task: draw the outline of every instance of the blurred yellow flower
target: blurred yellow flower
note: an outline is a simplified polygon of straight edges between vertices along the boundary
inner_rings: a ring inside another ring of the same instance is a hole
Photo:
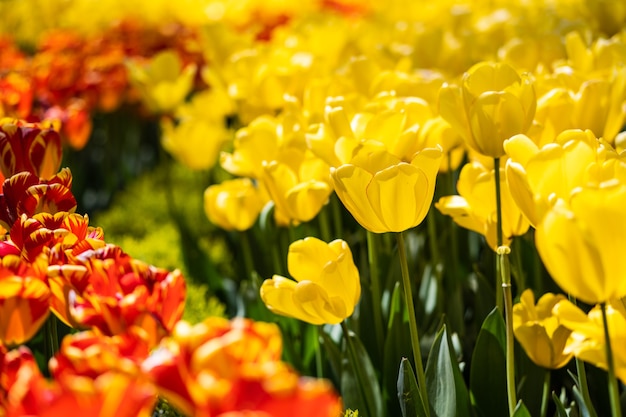
[[[558,318],[561,324],[572,330],[565,352],[570,352],[580,359],[604,370],[608,369],[606,357],[606,342],[601,307],[596,305],[587,314],[568,300],[561,300],[554,308],[553,312]],[[606,307],[607,321],[614,362],[615,374],[622,382],[626,382],[626,350],[620,348],[626,344],[626,312],[624,308],[623,300],[612,300]]]
[[[620,221],[626,202],[626,185],[614,179],[595,187],[578,188],[567,201],[558,199],[536,226],[535,238],[537,249],[547,269],[554,280],[564,291],[589,304],[595,304],[626,296],[626,280],[622,279],[626,273],[626,264],[623,260],[623,254],[626,249],[626,223]]]
[[[468,146],[483,155],[498,159],[504,155],[503,142],[515,134],[526,133],[532,123],[536,107],[536,96],[531,76],[525,73],[520,75],[512,66],[506,63],[481,62],[473,66],[464,74],[461,87],[446,85],[440,90],[439,107],[441,116],[463,135]]]
[[[161,120],[161,127],[162,131],[161,142],[164,149],[168,152],[177,160],[184,165],[193,170],[207,170],[212,168],[218,161],[218,156],[222,146],[229,136],[229,132],[225,127],[223,122],[218,122],[194,119],[182,121],[176,125],[170,118]]]
[[[326,203],[332,191],[329,176],[329,166],[310,152],[292,152],[290,160],[280,161],[264,161],[263,169],[262,182],[268,192],[270,198],[274,201],[276,210],[275,214],[277,222],[282,225],[309,221],[315,217]]]
[[[316,238],[309,237],[292,243],[289,248],[288,259],[288,270],[296,281],[276,275],[262,283],[260,291],[261,297],[269,309],[276,313],[298,319],[315,325],[339,323],[352,314],[359,300],[361,291],[359,273],[354,263],[351,251],[347,243],[339,239],[326,243]]]
[[[493,168],[490,169],[476,161],[467,164],[462,168],[457,185],[458,195],[446,196],[442,197],[435,203],[435,207],[443,214],[451,217],[460,226],[478,233],[485,237],[489,246],[495,251],[498,247],[497,240],[497,212],[495,190],[495,172]],[[516,204],[507,186],[504,168],[500,168],[501,201],[502,219],[503,245],[510,245],[511,237],[523,235],[529,229],[529,224]]]
[[[171,112],[184,101],[187,95],[191,90],[196,72],[196,64],[190,64],[184,67],[177,53],[172,50],[166,50],[157,54],[145,63],[130,60],[127,65],[129,72],[129,79],[131,83],[139,92],[143,102],[152,113],[167,113]]]
[[[444,155],[441,161],[439,172],[447,172],[451,170],[456,170],[461,164],[466,153],[463,140],[457,131],[451,127],[449,123],[440,116],[427,120],[419,129],[417,142],[421,143],[425,147],[434,147],[438,145],[442,148]]]
[[[374,233],[401,232],[417,226],[424,219],[430,208],[434,194],[436,179],[442,156],[441,147],[424,149],[414,154],[408,163],[383,150],[359,153],[350,163],[331,169],[331,175],[338,197],[362,227]]]
[[[261,190],[248,178],[240,178],[238,179],[228,180],[216,185],[209,186],[204,193],[204,207],[206,215],[211,222],[225,230],[234,230],[243,231],[252,227],[256,221],[267,200],[267,198]]]
[[[306,148],[304,134],[301,130],[298,115],[286,112],[276,117],[268,116],[262,116],[255,119],[247,126],[240,129],[236,132],[233,145],[234,149],[231,153],[223,152],[220,156],[220,164],[227,171],[234,175],[259,179],[264,175],[264,164],[274,160],[287,161],[293,159],[292,153],[302,154]]]
[[[562,295],[549,293],[543,294],[536,304],[534,295],[531,289],[526,289],[520,297],[520,302],[513,306],[513,328],[515,336],[531,360],[536,364],[545,368],[552,369],[560,368],[567,364],[572,357],[572,353],[563,353],[571,330],[560,323],[559,317],[552,313],[553,308],[558,302],[567,299]]]

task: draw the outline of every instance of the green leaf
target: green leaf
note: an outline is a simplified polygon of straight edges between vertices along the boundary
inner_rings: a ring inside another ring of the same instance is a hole
[[[427,417],[427,416],[416,379],[410,361],[406,358],[402,358],[397,381],[397,391],[401,412],[403,417]]]
[[[345,404],[348,408],[361,410],[367,417],[383,417],[383,403],[381,391],[377,375],[367,352],[358,337],[352,332],[344,333],[346,341],[344,345],[342,366],[341,385],[341,391],[344,398]]]
[[[396,416],[400,414],[400,410],[401,404],[397,401],[398,389],[398,359],[412,356],[408,318],[405,312],[402,293],[399,283],[396,283],[391,297],[388,328],[387,335],[383,348],[383,359],[382,376],[384,393],[384,397],[386,401],[386,407],[389,415]]]
[[[336,343],[332,339],[326,332],[322,330],[319,333],[321,337],[321,342],[324,349],[326,353],[326,359],[329,361],[332,371],[339,381],[341,379],[342,371],[342,355],[340,350]]]
[[[568,417],[568,414],[560,399],[558,397],[555,392],[552,392],[552,397],[554,402],[556,406],[557,414],[558,417]]]
[[[452,346],[452,342],[444,324],[434,340],[427,362],[425,375],[430,404],[432,410],[431,414],[441,417],[472,416],[468,391],[461,374],[455,352]]]
[[[470,373],[470,387],[472,394],[473,402],[481,415],[486,417],[493,416],[503,416],[508,414],[508,408],[506,386],[506,376],[505,371],[506,367],[505,350],[505,324],[500,311],[494,308],[484,321],[478,335],[472,358]]]
[[[590,409],[594,410],[594,416],[595,414],[595,409],[593,409],[593,404],[587,404],[584,399],[578,387],[579,386],[574,386],[572,390],[573,395],[579,408],[579,412],[582,417],[591,417]]]
[[[526,407],[520,399],[514,411],[513,417],[532,417],[530,413]]]

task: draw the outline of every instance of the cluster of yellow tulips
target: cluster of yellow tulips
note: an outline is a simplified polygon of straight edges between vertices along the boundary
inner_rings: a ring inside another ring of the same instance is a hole
[[[5,52],[0,53],[0,113],[59,130],[67,152],[88,146],[89,114],[125,111],[158,125],[163,159],[210,177],[211,185],[202,187],[204,211],[216,234],[231,242],[240,277],[224,303],[243,318],[231,322],[211,317],[194,329],[175,315],[149,345],[158,348],[139,365],[165,398],[187,415],[287,415],[305,410],[318,397],[325,414],[377,416],[621,416],[620,399],[626,379],[626,266],[621,257],[626,247],[626,39],[626,2],[605,0],[383,1],[371,0],[259,1],[189,0],[175,2],[53,1],[58,20],[44,19],[47,9],[36,0],[3,2]],[[33,186],[21,197],[10,190],[28,157],[16,154],[0,137],[5,183],[0,216],[8,240],[19,243],[26,219],[15,214],[65,211],[58,207],[31,207],[41,188]],[[62,321],[92,328],[109,336],[125,332],[110,329],[112,311],[75,306]],[[17,415],[6,392],[18,383],[0,382],[0,414]],[[0,320],[3,339],[19,345],[40,329],[44,316],[27,337],[11,340],[12,323]],[[44,169],[53,150],[27,134]],[[2,127],[11,141],[24,121]],[[42,25],[27,19],[37,6]],[[262,322],[275,321],[283,333],[284,353],[276,327]],[[17,45],[30,45],[35,55],[18,52]],[[60,278],[49,271],[46,279],[52,287]],[[75,59],[55,64],[55,54]],[[299,373],[321,378],[304,383]],[[255,399],[247,410],[245,394]],[[87,20],[79,13],[93,7]],[[67,346],[55,360],[67,357]],[[237,368],[237,380],[227,368]],[[288,391],[288,400],[275,400]]]

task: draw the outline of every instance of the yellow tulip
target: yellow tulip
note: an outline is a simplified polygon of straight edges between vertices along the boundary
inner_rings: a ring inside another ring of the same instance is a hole
[[[309,221],[315,217],[327,202],[332,190],[328,176],[329,168],[327,164],[318,158],[314,157],[310,151],[304,152],[292,152],[291,160],[281,161],[264,161],[263,168],[262,182],[270,197],[274,201],[276,210],[275,214],[277,222],[282,225]]]
[[[567,201],[559,198],[536,226],[535,238],[537,249],[547,269],[554,280],[564,291],[589,304],[595,304],[626,296],[626,262],[622,262],[626,248],[626,223],[619,221],[623,216],[624,207],[626,207],[626,185],[615,179],[604,183],[597,187],[585,187],[577,189]]]
[[[420,149],[424,148],[416,138],[420,126],[426,123],[434,115],[426,100],[416,97],[398,97],[387,92],[368,102],[366,109],[353,114],[344,107],[340,106],[332,107],[326,112],[327,123],[313,124],[306,135],[307,144],[312,151],[331,166],[335,167],[347,163],[359,152],[364,148],[369,149],[383,149],[400,159],[408,160]]]
[[[498,247],[497,240],[497,221],[495,189],[495,172],[493,168],[490,169],[475,161],[465,165],[461,171],[457,185],[458,196],[444,196],[434,205],[442,214],[451,216],[458,225],[483,235],[486,239],[489,246],[495,251]],[[522,214],[506,185],[506,181],[504,168],[500,168],[501,197],[503,244],[508,246],[512,237],[523,235],[529,229],[529,223]]]
[[[580,359],[604,370],[608,369],[606,357],[606,342],[601,307],[597,305],[586,314],[578,307],[567,300],[563,300],[554,306],[553,312],[558,318],[561,324],[572,330],[565,352],[570,352]],[[617,378],[626,384],[626,350],[620,348],[626,344],[626,313],[622,300],[612,300],[606,307],[607,322],[612,349],[615,373]]]
[[[164,119],[161,123],[162,135],[161,142],[165,150],[171,154],[174,158],[189,168],[195,170],[207,170],[212,168],[217,161],[221,147],[225,143],[229,136],[229,132],[222,121],[214,121],[194,119],[186,120],[180,122],[176,125],[169,119]]]
[[[441,116],[428,119],[419,129],[417,142],[421,143],[425,147],[433,147],[437,145],[441,146],[444,156],[441,161],[439,172],[446,172],[457,169],[461,164],[466,153],[462,138],[456,130],[451,127],[449,123],[445,121]]]
[[[293,159],[292,153],[301,154],[306,149],[306,145],[303,132],[299,130],[298,116],[290,113],[283,113],[277,117],[267,116],[262,116],[255,119],[248,125],[238,130],[235,135],[233,153],[222,153],[220,157],[220,164],[227,171],[234,175],[259,179],[263,176],[264,162],[268,163],[275,160],[287,161]]]
[[[295,318],[315,325],[339,323],[352,314],[359,300],[361,291],[359,273],[354,263],[351,251],[347,243],[339,239],[326,243],[316,238],[309,237],[292,243],[289,248],[288,259],[288,270],[296,281],[281,276],[275,275],[263,283],[260,290],[261,297],[268,308],[275,313]]]
[[[571,330],[561,324],[558,316],[552,313],[553,308],[558,302],[567,299],[560,294],[545,293],[535,305],[535,298],[532,290],[526,289],[520,297],[520,302],[513,307],[513,328],[515,336],[531,360],[538,365],[550,369],[556,369],[565,366],[572,357],[572,353],[564,353]]]
[[[409,162],[405,162],[383,150],[359,153],[350,163],[331,170],[331,175],[338,197],[362,227],[374,233],[399,232],[407,230],[420,224],[428,212],[433,199],[437,173],[442,156],[441,147],[427,148],[415,154]]]
[[[597,160],[599,143],[591,131],[569,130],[561,133],[554,142],[539,148],[531,139],[524,135],[517,135],[504,142],[504,147],[510,158],[506,164],[507,185],[513,198],[524,214],[533,225],[537,225],[546,211],[549,207],[549,200],[553,195],[567,200],[574,189],[585,184],[589,179],[588,167]]]
[[[145,65],[131,61],[127,64],[129,72],[129,78],[132,85],[137,88],[145,105],[154,113],[167,113],[173,111],[178,105],[182,103],[192,87],[196,71],[196,65],[192,64],[183,67],[181,60],[175,51],[167,50],[157,54]]]
[[[445,86],[440,90],[439,104],[441,116],[463,135],[468,146],[483,155],[495,158],[504,157],[503,141],[516,134],[525,133],[531,127],[537,103],[532,78],[526,74],[519,75],[513,67],[506,63],[482,62],[473,66],[464,74],[461,87]]]
[[[267,200],[264,194],[249,178],[241,178],[226,181],[209,187],[204,191],[204,207],[206,215],[210,221],[225,230],[234,230],[243,231],[252,227],[256,221]]]

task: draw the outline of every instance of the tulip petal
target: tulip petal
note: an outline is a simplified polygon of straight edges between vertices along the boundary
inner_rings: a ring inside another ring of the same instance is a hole
[[[260,290],[260,295],[263,301],[269,309],[277,314],[295,318],[313,324],[319,325],[325,323],[317,316],[309,313],[302,308],[300,304],[296,303],[294,296],[296,288],[296,282],[287,278],[275,275],[272,279],[266,280],[263,283]]]
[[[368,171],[354,165],[343,165],[338,168],[331,171],[331,176],[337,195],[347,209],[362,227],[374,233],[383,233],[388,231],[385,226],[372,209],[366,190],[373,177]]]
[[[387,231],[394,232],[402,232],[418,225],[424,219],[417,217],[422,211],[424,204],[430,205],[431,201],[426,196],[429,188],[428,179],[423,172],[410,164],[400,163],[376,173],[367,190],[367,196],[377,217],[381,219]]]

